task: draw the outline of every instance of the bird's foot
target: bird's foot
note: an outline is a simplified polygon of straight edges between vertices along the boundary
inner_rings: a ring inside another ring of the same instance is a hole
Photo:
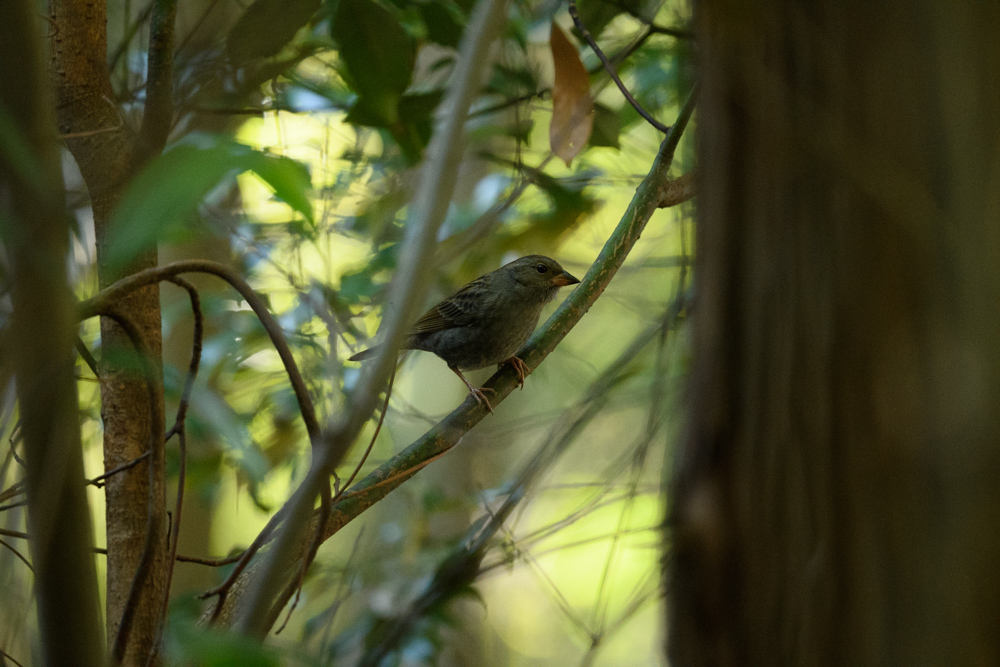
[[[497,393],[493,389],[484,387],[479,388],[470,385],[469,389],[470,393],[480,405],[484,405],[491,414],[493,414],[493,408],[486,396],[486,392],[493,394]]]
[[[468,389],[470,393],[476,400],[479,405],[485,405],[491,414],[493,413],[493,408],[486,396],[486,392],[496,394],[495,390],[488,388],[478,388],[471,383],[467,379],[456,366],[449,366],[450,369],[461,379]]]
[[[516,356],[512,356],[503,363],[509,363],[514,369],[517,374],[519,388],[523,389],[525,379],[531,372],[523,360]],[[498,370],[502,365],[502,364],[498,365]]]

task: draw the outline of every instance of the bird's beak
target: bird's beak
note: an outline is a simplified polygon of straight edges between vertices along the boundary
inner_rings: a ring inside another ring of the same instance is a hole
[[[575,277],[566,271],[564,270],[552,279],[553,284],[560,287],[579,283],[580,281]]]

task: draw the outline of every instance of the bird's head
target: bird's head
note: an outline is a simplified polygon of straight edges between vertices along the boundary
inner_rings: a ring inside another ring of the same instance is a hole
[[[546,288],[554,293],[556,288],[579,283],[578,279],[563,269],[558,262],[548,257],[540,255],[529,255],[516,260],[508,264],[504,267],[519,284],[529,287]]]

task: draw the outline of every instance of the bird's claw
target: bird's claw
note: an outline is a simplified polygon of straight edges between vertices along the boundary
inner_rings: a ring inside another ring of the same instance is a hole
[[[524,381],[531,371],[523,360],[516,356],[513,356],[506,360],[514,369],[517,374],[519,388],[523,389]]]
[[[449,366],[450,369],[461,379],[468,389],[470,393],[476,400],[480,406],[485,405],[489,412],[493,414],[493,408],[486,396],[486,392],[496,394],[495,390],[485,387],[479,388],[471,383],[467,379],[456,366]]]
[[[480,405],[485,405],[489,412],[493,415],[493,409],[489,401],[486,396],[486,391],[493,394],[497,393],[493,389],[484,387],[482,388],[470,387],[470,393]]]

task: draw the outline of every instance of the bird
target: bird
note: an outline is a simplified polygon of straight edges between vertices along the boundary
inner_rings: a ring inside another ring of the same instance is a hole
[[[517,373],[519,386],[523,388],[525,378],[530,372],[525,363],[514,354],[528,339],[537,325],[543,306],[554,298],[560,287],[580,283],[555,260],[542,255],[528,255],[515,260],[470,282],[430,309],[415,322],[401,348],[432,352],[445,361],[450,369],[461,379],[477,402],[494,412],[485,392],[495,393],[492,389],[475,387],[461,372],[510,363]],[[377,345],[350,356],[349,361],[360,361],[375,356],[382,345]]]

